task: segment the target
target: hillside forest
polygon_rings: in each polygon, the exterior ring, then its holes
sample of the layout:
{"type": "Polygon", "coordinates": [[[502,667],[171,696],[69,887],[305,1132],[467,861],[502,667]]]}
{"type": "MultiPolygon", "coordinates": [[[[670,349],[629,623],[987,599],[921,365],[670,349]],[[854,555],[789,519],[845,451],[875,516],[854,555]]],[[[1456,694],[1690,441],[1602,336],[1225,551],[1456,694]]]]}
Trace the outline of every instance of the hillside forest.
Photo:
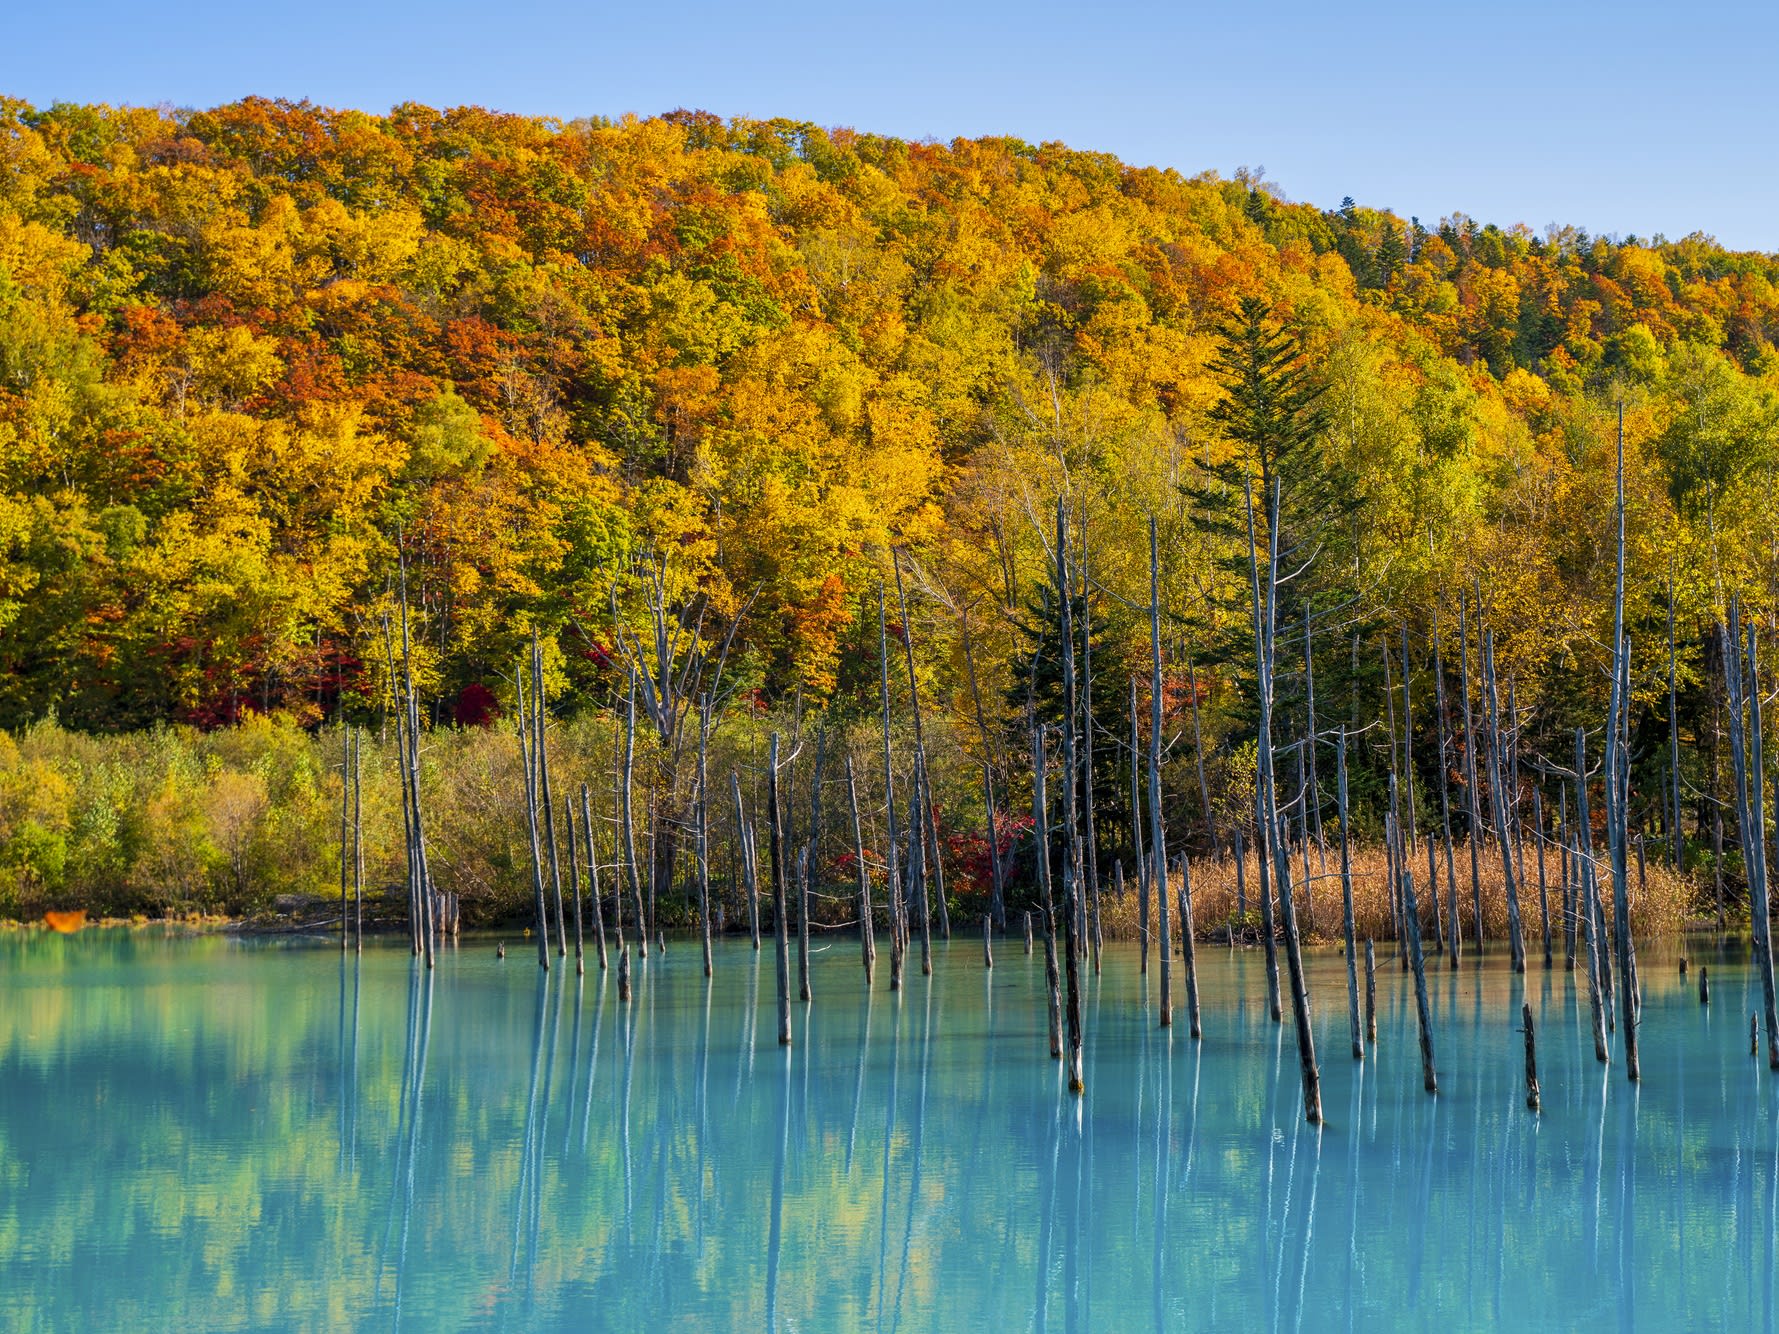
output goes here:
{"type": "Polygon", "coordinates": [[[982,891],[989,795],[998,852],[1030,827],[1031,727],[1065,708],[1054,628],[1071,621],[1093,682],[1078,711],[1098,756],[1086,804],[1104,814],[1099,859],[1124,858],[1132,766],[1159,718],[1170,846],[1209,855],[1253,825],[1257,729],[1249,557],[1281,549],[1275,744],[1316,731],[1312,808],[1332,811],[1332,728],[1350,734],[1353,819],[1361,835],[1381,830],[1393,767],[1431,828],[1443,788],[1476,783],[1459,711],[1483,708],[1483,637],[1522,791],[1553,806],[1575,728],[1602,729],[1613,677],[1619,439],[1623,449],[1630,818],[1702,887],[1741,879],[1721,623],[1754,625],[1769,687],[1779,593],[1779,256],[1730,252],[1701,234],[1672,241],[1295,202],[1259,172],[1189,175],[1011,137],[921,144],[792,121],[723,120],[704,113],[565,121],[404,104],[383,115],[256,99],[200,111],[0,101],[0,916],[77,900],[107,911],[241,910],[334,876],[344,723],[369,729],[383,878],[400,876],[400,801],[392,793],[404,591],[413,689],[444,871],[471,911],[494,915],[529,902],[514,697],[535,636],[567,789],[587,780],[607,824],[624,719],[639,688],[650,830],[671,844],[685,833],[701,692],[713,708],[712,772],[755,793],[769,731],[801,747],[790,779],[811,803],[818,747],[858,754],[863,799],[883,813],[883,770],[868,767],[888,667],[897,782],[910,782],[914,701],[956,901],[982,891]],[[1077,579],[1056,583],[1059,508],[1077,579]]]}

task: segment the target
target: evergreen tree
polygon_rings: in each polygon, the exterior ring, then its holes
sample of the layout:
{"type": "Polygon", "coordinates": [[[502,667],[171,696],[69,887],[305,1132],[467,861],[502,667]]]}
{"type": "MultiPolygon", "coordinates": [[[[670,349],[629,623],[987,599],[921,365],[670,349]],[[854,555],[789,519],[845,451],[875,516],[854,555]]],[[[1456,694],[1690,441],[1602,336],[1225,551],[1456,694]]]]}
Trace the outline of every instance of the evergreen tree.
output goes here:
{"type": "MultiPolygon", "coordinates": [[[[1352,541],[1349,522],[1358,504],[1354,477],[1324,450],[1328,426],[1322,387],[1310,370],[1300,338],[1278,326],[1268,302],[1249,296],[1219,328],[1218,353],[1211,366],[1223,383],[1223,395],[1210,414],[1236,449],[1228,458],[1205,465],[1201,480],[1186,487],[1195,526],[1226,543],[1234,588],[1247,589],[1249,552],[1245,491],[1252,484],[1256,557],[1265,564],[1276,500],[1280,569],[1294,574],[1282,582],[1277,613],[1281,651],[1277,683],[1279,717],[1288,719],[1303,690],[1301,674],[1293,676],[1292,662],[1302,662],[1301,629],[1306,612],[1344,603],[1349,591],[1336,573],[1346,564],[1329,556],[1352,541]]],[[[1206,662],[1250,674],[1253,670],[1253,638],[1245,614],[1225,617],[1226,631],[1207,646],[1206,662]]],[[[1245,732],[1255,722],[1252,692],[1235,693],[1238,726],[1245,732]]],[[[1317,675],[1339,672],[1339,656],[1324,646],[1317,675]]]]}

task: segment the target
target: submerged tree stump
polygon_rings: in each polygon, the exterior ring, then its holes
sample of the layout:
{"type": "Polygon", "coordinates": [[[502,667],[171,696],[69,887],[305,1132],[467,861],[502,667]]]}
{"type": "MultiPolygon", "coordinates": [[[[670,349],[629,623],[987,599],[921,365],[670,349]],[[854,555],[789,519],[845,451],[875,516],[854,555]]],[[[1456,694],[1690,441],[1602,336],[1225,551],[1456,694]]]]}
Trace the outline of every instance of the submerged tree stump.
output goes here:
{"type": "Polygon", "coordinates": [[[1365,945],[1366,967],[1365,1012],[1366,1040],[1375,1045],[1377,1038],[1375,969],[1375,954],[1373,940],[1368,936],[1365,945]]]}
{"type": "Polygon", "coordinates": [[[1526,1095],[1526,1104],[1529,1110],[1536,1112],[1541,1110],[1540,1088],[1537,1074],[1534,1024],[1529,1002],[1522,1002],[1522,1019],[1524,1038],[1526,1095]]]}

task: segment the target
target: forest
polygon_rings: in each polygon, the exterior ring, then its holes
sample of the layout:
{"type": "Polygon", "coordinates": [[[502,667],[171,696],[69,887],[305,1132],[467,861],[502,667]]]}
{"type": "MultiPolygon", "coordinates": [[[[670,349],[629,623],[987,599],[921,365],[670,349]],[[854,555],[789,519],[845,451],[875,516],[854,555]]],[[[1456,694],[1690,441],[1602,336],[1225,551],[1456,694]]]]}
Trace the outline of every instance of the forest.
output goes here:
{"type": "Polygon", "coordinates": [[[1672,914],[1739,911],[1747,826],[1760,827],[1760,711],[1779,614],[1779,256],[1728,252],[1706,236],[1638,238],[1296,203],[1259,172],[1189,176],[1006,137],[923,144],[795,122],[724,120],[702,113],[570,122],[404,104],[381,116],[257,98],[201,111],[0,102],[0,917],[77,904],[116,915],[264,909],[278,893],[323,893],[339,874],[346,727],[363,729],[369,883],[401,878],[403,820],[423,787],[437,853],[431,873],[475,921],[523,916],[532,900],[523,731],[549,717],[559,797],[589,784],[601,856],[615,866],[620,823],[687,922],[694,792],[714,822],[762,808],[761,771],[773,733],[786,739],[789,793],[830,878],[851,875],[843,764],[855,761],[873,849],[898,800],[930,821],[936,888],[969,921],[1031,871],[1034,723],[1089,751],[1055,799],[1082,797],[1094,877],[1135,870],[1149,792],[1171,849],[1214,860],[1255,839],[1276,762],[1305,851],[1334,820],[1337,744],[1356,838],[1380,846],[1442,825],[1464,837],[1554,829],[1578,729],[1625,770],[1621,835],[1691,878],[1672,914]],[[1276,640],[1255,631],[1269,552],[1276,640]],[[627,730],[640,790],[617,793],[627,730]],[[706,708],[712,800],[697,780],[706,708]]]}

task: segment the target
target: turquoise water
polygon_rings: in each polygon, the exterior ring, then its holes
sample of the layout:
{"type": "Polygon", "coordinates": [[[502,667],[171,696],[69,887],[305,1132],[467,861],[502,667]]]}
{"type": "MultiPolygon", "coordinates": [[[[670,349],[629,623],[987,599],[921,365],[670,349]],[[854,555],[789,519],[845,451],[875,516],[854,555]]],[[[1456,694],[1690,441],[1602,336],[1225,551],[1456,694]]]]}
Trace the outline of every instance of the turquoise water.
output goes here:
{"type": "Polygon", "coordinates": [[[1204,1042],[1157,1028],[1130,948],[1114,948],[1087,993],[1087,1094],[1070,1098],[1045,1047],[1041,965],[1008,940],[986,974],[978,940],[938,949],[933,977],[867,996],[850,937],[816,954],[814,1007],[794,1006],[796,1045],[777,1046],[771,953],[723,943],[710,986],[689,943],[640,968],[634,1003],[618,1004],[614,981],[558,967],[545,979],[516,941],[504,963],[483,940],[446,954],[431,979],[394,945],[345,961],[330,944],[92,931],[0,936],[0,1328],[29,1330],[342,1328],[928,1330],[1773,1328],[1779,1220],[1779,1079],[1748,1055],[1749,973],[1735,961],[1688,947],[1712,965],[1714,1004],[1704,1009],[1668,950],[1646,947],[1642,1089],[1597,1064],[1571,978],[1534,967],[1524,982],[1539,1022],[1543,1115],[1524,1109],[1518,982],[1501,965],[1431,976],[1442,1093],[1422,1093],[1411,990],[1379,959],[1380,1046],[1362,1066],[1349,1058],[1343,960],[1320,955],[1311,973],[1328,1126],[1303,1124],[1293,1036],[1266,1016],[1258,955],[1204,952],[1204,1042]]]}

